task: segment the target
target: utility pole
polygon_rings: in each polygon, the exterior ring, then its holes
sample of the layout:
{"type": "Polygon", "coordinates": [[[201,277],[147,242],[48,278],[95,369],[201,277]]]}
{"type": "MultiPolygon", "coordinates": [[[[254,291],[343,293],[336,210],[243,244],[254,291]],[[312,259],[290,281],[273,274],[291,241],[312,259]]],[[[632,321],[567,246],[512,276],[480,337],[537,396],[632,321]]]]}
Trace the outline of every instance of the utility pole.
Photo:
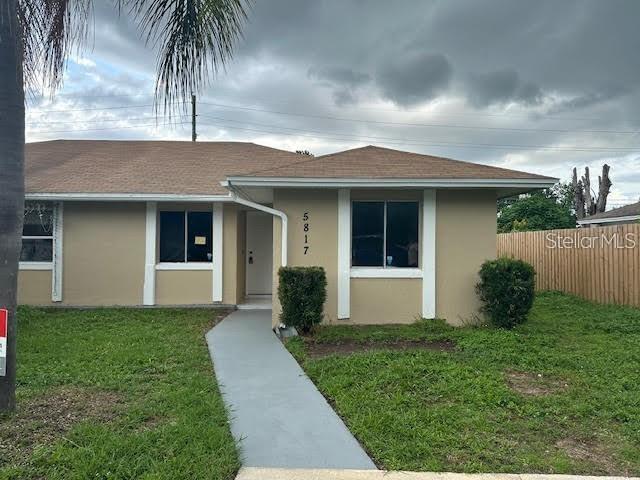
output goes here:
{"type": "Polygon", "coordinates": [[[197,138],[196,127],[196,96],[192,94],[191,98],[192,114],[192,141],[195,142],[197,138]]]}

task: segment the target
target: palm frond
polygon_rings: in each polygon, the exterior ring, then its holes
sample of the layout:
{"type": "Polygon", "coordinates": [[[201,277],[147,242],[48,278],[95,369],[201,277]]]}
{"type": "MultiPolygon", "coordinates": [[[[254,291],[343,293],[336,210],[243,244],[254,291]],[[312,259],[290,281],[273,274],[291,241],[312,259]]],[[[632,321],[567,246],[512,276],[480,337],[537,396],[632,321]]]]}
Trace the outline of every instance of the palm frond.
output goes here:
{"type": "Polygon", "coordinates": [[[247,16],[247,2],[243,0],[118,0],[119,8],[127,7],[139,24],[145,43],[158,49],[156,88],[156,107],[162,104],[166,114],[176,110],[177,100],[184,106],[190,95],[201,90],[209,81],[211,73],[216,73],[230,59],[236,42],[241,35],[241,29],[247,16]]]}
{"type": "Polygon", "coordinates": [[[18,13],[23,32],[23,63],[27,84],[32,87],[42,79],[45,87],[53,92],[61,85],[67,59],[74,48],[80,48],[85,42],[89,28],[89,23],[92,12],[92,0],[19,0],[18,13]]]}

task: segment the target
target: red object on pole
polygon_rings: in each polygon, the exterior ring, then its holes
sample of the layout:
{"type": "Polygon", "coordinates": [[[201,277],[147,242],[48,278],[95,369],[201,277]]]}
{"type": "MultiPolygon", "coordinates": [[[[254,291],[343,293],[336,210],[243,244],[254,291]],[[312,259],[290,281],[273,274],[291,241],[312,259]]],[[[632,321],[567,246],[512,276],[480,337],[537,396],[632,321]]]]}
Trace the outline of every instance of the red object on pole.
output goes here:
{"type": "Polygon", "coordinates": [[[8,311],[7,309],[6,309],[0,309],[0,337],[2,337],[6,338],[7,334],[8,311]]]}

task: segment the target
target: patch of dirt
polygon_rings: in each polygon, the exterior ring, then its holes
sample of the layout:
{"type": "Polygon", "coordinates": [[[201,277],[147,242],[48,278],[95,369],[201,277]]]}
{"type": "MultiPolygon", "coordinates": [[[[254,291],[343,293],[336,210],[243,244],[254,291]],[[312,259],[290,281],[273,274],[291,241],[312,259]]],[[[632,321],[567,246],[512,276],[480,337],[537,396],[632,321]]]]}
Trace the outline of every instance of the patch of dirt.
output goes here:
{"type": "Polygon", "coordinates": [[[385,350],[403,351],[408,350],[419,349],[446,352],[451,352],[455,350],[455,343],[451,341],[402,340],[386,341],[374,341],[368,342],[344,341],[333,343],[321,343],[305,340],[307,355],[311,358],[319,358],[331,355],[348,355],[352,353],[385,350]]]}
{"type": "Polygon", "coordinates": [[[542,374],[538,374],[526,372],[511,371],[507,371],[505,375],[507,384],[512,390],[523,395],[534,396],[543,396],[558,393],[568,388],[568,384],[557,379],[546,377],[542,374]]]}
{"type": "Polygon", "coordinates": [[[93,420],[99,422],[108,422],[116,416],[119,406],[122,402],[120,396],[112,392],[90,390],[77,387],[64,387],[55,389],[44,395],[18,403],[16,413],[0,418],[0,465],[9,463],[22,464],[28,459],[35,446],[49,444],[64,436],[75,424],[87,420],[93,420]]]}
{"type": "Polygon", "coordinates": [[[602,473],[613,475],[630,476],[630,471],[620,466],[620,462],[617,462],[603,446],[595,441],[584,441],[571,438],[566,438],[556,442],[555,446],[559,449],[563,451],[572,459],[580,461],[586,461],[600,468],[602,473]]]}

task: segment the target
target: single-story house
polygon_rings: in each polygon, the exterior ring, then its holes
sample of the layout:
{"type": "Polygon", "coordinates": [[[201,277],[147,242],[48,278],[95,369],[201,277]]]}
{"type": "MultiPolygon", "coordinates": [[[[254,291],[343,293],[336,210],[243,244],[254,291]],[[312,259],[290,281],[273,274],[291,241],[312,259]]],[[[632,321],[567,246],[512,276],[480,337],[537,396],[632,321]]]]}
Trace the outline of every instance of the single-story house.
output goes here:
{"type": "Polygon", "coordinates": [[[604,212],[588,216],[577,221],[578,225],[585,227],[595,227],[602,226],[619,225],[640,222],[640,200],[639,202],[627,205],[604,212]]]}
{"type": "Polygon", "coordinates": [[[76,306],[221,304],[242,307],[272,306],[274,326],[278,322],[277,271],[281,265],[319,265],[325,268],[329,285],[324,321],[352,323],[410,322],[420,317],[441,318],[456,324],[476,317],[479,305],[474,289],[481,263],[496,256],[496,199],[553,185],[555,178],[456,160],[369,146],[316,157],[311,157],[249,143],[223,142],[107,141],[60,140],[26,144],[26,208],[19,277],[18,301],[24,304],[76,306]]]}

